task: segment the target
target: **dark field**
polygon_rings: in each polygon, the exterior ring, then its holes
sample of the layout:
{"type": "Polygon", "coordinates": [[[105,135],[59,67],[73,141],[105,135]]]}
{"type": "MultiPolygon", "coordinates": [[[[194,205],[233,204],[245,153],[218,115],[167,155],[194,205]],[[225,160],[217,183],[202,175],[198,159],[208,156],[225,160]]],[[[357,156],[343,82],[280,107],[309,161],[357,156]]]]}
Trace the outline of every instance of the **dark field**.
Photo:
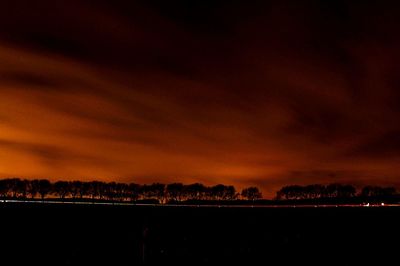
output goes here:
{"type": "Polygon", "coordinates": [[[278,208],[243,208],[139,206],[116,206],[57,204],[34,204],[0,203],[1,242],[0,257],[1,265],[173,265],[227,265],[231,264],[252,265],[398,265],[399,243],[400,208],[396,207],[278,208]]]}

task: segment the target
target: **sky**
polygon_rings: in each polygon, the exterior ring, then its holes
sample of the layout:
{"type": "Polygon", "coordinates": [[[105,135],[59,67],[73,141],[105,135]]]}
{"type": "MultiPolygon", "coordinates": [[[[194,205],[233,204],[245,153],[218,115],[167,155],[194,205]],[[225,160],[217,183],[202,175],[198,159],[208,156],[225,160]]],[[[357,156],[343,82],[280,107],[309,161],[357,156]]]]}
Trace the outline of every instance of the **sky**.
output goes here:
{"type": "Polygon", "coordinates": [[[400,64],[400,27],[399,6],[389,1],[218,1],[35,1],[7,0],[0,3],[0,177],[47,178],[54,180],[97,180],[144,183],[199,182],[209,185],[221,183],[238,187],[259,186],[266,197],[272,196],[283,185],[339,182],[362,186],[367,184],[400,186],[400,64]]]}

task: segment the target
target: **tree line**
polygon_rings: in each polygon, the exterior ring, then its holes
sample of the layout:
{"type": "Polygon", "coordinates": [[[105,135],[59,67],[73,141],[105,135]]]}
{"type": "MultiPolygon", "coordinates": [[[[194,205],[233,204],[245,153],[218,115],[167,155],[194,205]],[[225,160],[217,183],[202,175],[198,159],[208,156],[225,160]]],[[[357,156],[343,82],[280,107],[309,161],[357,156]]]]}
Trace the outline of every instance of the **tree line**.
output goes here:
{"type": "Polygon", "coordinates": [[[276,199],[279,200],[283,199],[290,200],[314,199],[325,198],[349,198],[358,196],[361,197],[383,197],[392,196],[397,194],[396,188],[392,187],[388,187],[372,186],[368,185],[362,188],[358,193],[355,187],[351,185],[346,185],[335,183],[327,185],[313,184],[304,186],[296,185],[291,185],[282,187],[276,194],[276,199]]]}
{"type": "Polygon", "coordinates": [[[39,198],[43,200],[48,198],[71,199],[84,199],[114,201],[123,201],[154,200],[162,203],[167,202],[180,202],[192,200],[227,201],[242,199],[243,200],[253,200],[261,199],[262,195],[257,187],[251,187],[245,188],[239,193],[234,186],[228,186],[221,184],[213,186],[206,186],[200,183],[189,184],[175,183],[167,184],[157,183],[149,184],[123,183],[113,182],[91,181],[86,182],[82,181],[61,181],[51,182],[46,179],[41,179],[29,180],[17,178],[9,178],[7,179],[0,179],[0,197],[3,199],[34,199],[39,198]]]}

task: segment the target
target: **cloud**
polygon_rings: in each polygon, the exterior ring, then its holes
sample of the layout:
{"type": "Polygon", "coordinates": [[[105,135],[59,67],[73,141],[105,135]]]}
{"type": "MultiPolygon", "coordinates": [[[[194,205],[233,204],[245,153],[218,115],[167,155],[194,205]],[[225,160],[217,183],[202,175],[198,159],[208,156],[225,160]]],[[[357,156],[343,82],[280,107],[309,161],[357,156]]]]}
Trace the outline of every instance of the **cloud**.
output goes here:
{"type": "Polygon", "coordinates": [[[0,15],[0,175],[39,176],[70,179],[79,178],[144,182],[203,182],[207,184],[226,183],[241,187],[254,184],[262,186],[265,195],[270,196],[281,186],[290,183],[318,183],[335,182],[396,184],[398,159],[399,103],[397,68],[399,38],[392,34],[388,37],[384,33],[396,29],[399,21],[388,8],[366,4],[280,3],[238,5],[234,3],[203,5],[148,3],[142,2],[100,3],[88,5],[84,0],[56,4],[50,0],[33,5],[22,1],[1,3],[0,15]]]}

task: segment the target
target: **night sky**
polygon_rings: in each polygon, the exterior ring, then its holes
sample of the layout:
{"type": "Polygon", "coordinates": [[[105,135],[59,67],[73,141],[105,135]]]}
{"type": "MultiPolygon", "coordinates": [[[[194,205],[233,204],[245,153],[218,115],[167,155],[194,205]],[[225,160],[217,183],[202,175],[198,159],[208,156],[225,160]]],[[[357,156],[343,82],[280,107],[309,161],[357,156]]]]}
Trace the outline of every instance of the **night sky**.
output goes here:
{"type": "Polygon", "coordinates": [[[145,183],[158,182],[168,183],[173,182],[234,185],[238,188],[253,185],[259,186],[267,198],[283,185],[336,182],[353,184],[400,185],[400,7],[389,1],[106,1],[13,1],[0,2],[0,177],[99,180],[145,183]]]}

